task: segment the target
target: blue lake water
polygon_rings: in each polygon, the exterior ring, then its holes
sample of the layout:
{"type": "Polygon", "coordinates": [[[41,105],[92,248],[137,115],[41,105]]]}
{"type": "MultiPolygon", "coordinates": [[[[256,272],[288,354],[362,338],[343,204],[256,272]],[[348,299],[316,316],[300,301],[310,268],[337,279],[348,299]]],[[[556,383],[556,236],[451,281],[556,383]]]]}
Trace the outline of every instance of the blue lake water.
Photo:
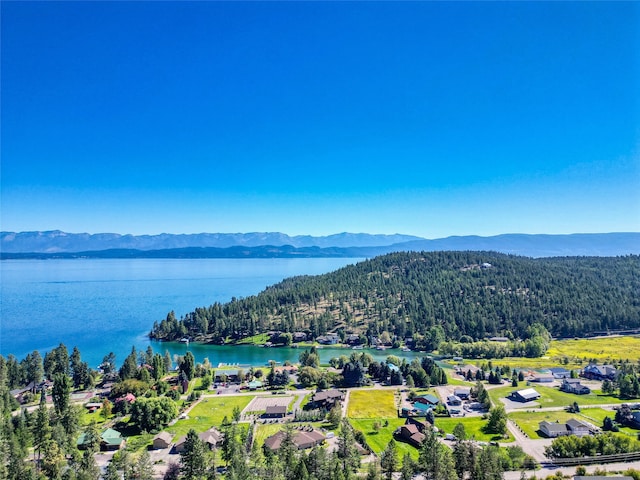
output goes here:
{"type": "MultiPolygon", "coordinates": [[[[268,286],[290,276],[325,273],[362,259],[125,259],[23,260],[5,260],[0,262],[0,353],[6,357],[10,353],[21,359],[36,348],[42,354],[62,342],[70,349],[77,345],[84,359],[95,368],[106,354],[113,350],[119,366],[134,345],[139,351],[151,344],[155,351],[164,352],[166,348],[173,354],[184,354],[187,348],[184,344],[150,342],[146,336],[155,321],[165,318],[169,310],[174,310],[178,318],[197,307],[228,301],[233,297],[244,297],[258,293],[268,286]]],[[[206,357],[215,365],[221,362],[259,365],[271,361],[297,360],[299,350],[287,348],[225,347],[190,344],[189,348],[200,362],[206,357]]],[[[333,356],[345,353],[345,349],[325,348],[320,351],[323,363],[333,356]]],[[[372,351],[376,357],[384,358],[388,353],[372,351]]]]}

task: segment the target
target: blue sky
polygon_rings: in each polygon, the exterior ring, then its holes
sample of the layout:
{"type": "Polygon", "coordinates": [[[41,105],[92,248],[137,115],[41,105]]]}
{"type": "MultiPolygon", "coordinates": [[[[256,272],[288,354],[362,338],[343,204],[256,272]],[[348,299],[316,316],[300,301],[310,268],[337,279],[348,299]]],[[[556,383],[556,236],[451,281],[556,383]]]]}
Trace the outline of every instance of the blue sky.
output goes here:
{"type": "Polygon", "coordinates": [[[171,233],[279,231],[291,234],[321,235],[341,232],[406,233],[432,238],[472,234],[640,231],[640,4],[633,2],[303,2],[66,2],[2,2],[2,99],[1,230],[12,231],[59,229],[71,232],[171,233]]]}

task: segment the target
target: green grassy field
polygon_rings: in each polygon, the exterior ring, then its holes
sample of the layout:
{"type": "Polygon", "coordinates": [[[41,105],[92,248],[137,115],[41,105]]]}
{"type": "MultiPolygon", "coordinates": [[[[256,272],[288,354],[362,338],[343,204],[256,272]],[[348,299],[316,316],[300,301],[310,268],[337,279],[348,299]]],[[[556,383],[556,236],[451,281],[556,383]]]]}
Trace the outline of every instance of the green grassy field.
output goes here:
{"type": "MultiPolygon", "coordinates": [[[[552,340],[545,356],[537,358],[511,357],[500,359],[492,359],[492,364],[501,366],[505,365],[511,368],[524,369],[541,369],[555,367],[563,367],[569,369],[581,369],[592,359],[597,359],[599,363],[607,363],[607,361],[623,360],[627,359],[633,362],[640,360],[640,336],[623,336],[621,337],[612,337],[585,339],[552,340]]],[[[466,359],[466,363],[471,363],[479,366],[490,359],[466,359]]]]}
{"type": "Polygon", "coordinates": [[[478,441],[484,441],[488,442],[493,440],[503,442],[510,442],[514,441],[513,436],[508,432],[509,438],[504,439],[500,436],[497,436],[493,434],[487,434],[482,431],[482,427],[486,424],[486,420],[478,416],[472,417],[435,417],[435,426],[446,433],[452,433],[455,427],[458,423],[462,423],[464,425],[467,436],[470,440],[472,438],[478,441]]]}
{"type": "Polygon", "coordinates": [[[397,418],[397,409],[394,395],[394,391],[385,389],[386,390],[369,389],[367,390],[352,390],[349,394],[349,399],[347,413],[348,418],[367,419],[376,419],[397,418]]]}
{"type": "MultiPolygon", "coordinates": [[[[377,432],[374,428],[374,423],[377,421],[384,425],[384,420],[378,419],[350,419],[351,426],[360,431],[364,434],[368,444],[378,456],[385,449],[389,442],[393,437],[394,430],[405,423],[405,418],[387,418],[388,426],[380,428],[377,432]]],[[[414,459],[418,459],[418,451],[415,447],[403,442],[397,442],[398,458],[401,459],[408,452],[414,459]]]]}
{"type": "Polygon", "coordinates": [[[204,399],[193,408],[188,415],[190,418],[181,420],[165,430],[175,435],[185,435],[192,428],[198,432],[202,432],[213,426],[220,427],[222,421],[225,416],[230,420],[232,415],[233,410],[236,406],[242,410],[247,406],[255,396],[227,396],[209,397],[204,399]]]}
{"type": "MultiPolygon", "coordinates": [[[[594,393],[593,392],[587,395],[575,395],[559,391],[558,388],[548,387],[532,384],[529,386],[522,382],[520,386],[516,388],[508,386],[487,389],[490,397],[495,406],[503,403],[498,399],[508,397],[511,392],[528,388],[534,388],[542,396],[534,402],[543,407],[561,407],[568,406],[576,402],[579,406],[612,404],[625,403],[624,401],[612,396],[594,393]]],[[[527,407],[525,403],[523,408],[540,408],[536,406],[527,407]]]]}
{"type": "Polygon", "coordinates": [[[615,412],[605,410],[598,408],[592,408],[588,409],[582,409],[580,413],[571,413],[564,411],[538,412],[533,411],[513,412],[508,415],[531,439],[546,438],[538,433],[539,422],[545,421],[552,422],[558,421],[563,423],[572,418],[589,422],[597,427],[601,427],[604,417],[608,416],[612,418],[615,416],[615,412]]]}
{"type": "Polygon", "coordinates": [[[263,445],[265,439],[283,429],[285,425],[281,424],[258,424],[256,428],[254,440],[259,446],[263,445]]]}
{"type": "Polygon", "coordinates": [[[578,359],[585,361],[592,359],[598,359],[599,363],[605,363],[604,360],[622,360],[627,359],[634,362],[640,360],[640,337],[636,336],[623,336],[619,337],[611,337],[588,339],[576,339],[552,341],[546,355],[549,357],[568,358],[569,360],[578,359]]]}

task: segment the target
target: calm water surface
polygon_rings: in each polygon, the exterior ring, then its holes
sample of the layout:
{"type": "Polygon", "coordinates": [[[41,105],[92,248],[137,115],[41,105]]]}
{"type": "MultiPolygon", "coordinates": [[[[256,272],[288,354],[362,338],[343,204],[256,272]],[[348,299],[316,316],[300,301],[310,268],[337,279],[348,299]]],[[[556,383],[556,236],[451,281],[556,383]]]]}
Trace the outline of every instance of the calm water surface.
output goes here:
{"type": "MultiPolygon", "coordinates": [[[[119,365],[134,345],[137,349],[146,349],[150,342],[146,336],[155,321],[165,318],[170,309],[179,317],[199,307],[255,294],[289,276],[326,273],[363,259],[335,259],[125,259],[23,260],[5,260],[0,262],[0,354],[5,356],[11,353],[20,359],[36,348],[42,354],[62,342],[70,349],[77,345],[84,359],[94,368],[110,350],[116,354],[119,365]]],[[[190,344],[189,348],[200,362],[207,356],[214,365],[220,362],[261,364],[273,360],[280,361],[297,359],[299,351],[295,349],[203,346],[190,344]]],[[[181,344],[153,342],[154,350],[162,352],[167,349],[172,353],[184,354],[186,346],[181,344]]],[[[322,350],[321,360],[325,361],[337,354],[331,349],[322,350]]]]}

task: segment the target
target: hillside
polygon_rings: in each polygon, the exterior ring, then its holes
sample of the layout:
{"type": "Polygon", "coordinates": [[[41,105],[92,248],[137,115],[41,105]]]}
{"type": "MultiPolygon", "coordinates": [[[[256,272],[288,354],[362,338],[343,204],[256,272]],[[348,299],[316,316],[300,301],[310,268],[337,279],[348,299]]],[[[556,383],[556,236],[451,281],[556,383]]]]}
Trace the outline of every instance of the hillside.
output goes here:
{"type": "Polygon", "coordinates": [[[552,335],[559,337],[583,336],[592,332],[640,327],[640,256],[630,256],[613,258],[573,257],[534,259],[487,252],[390,253],[324,275],[293,277],[268,288],[258,295],[197,309],[178,322],[171,312],[165,320],[155,324],[151,334],[154,338],[170,340],[186,335],[203,340],[219,342],[228,337],[237,339],[274,329],[286,332],[305,331],[315,337],[331,332],[359,333],[377,335],[385,331],[401,338],[413,336],[422,339],[423,346],[435,348],[441,340],[469,341],[494,336],[526,338],[528,327],[535,323],[542,323],[552,335]]]}

